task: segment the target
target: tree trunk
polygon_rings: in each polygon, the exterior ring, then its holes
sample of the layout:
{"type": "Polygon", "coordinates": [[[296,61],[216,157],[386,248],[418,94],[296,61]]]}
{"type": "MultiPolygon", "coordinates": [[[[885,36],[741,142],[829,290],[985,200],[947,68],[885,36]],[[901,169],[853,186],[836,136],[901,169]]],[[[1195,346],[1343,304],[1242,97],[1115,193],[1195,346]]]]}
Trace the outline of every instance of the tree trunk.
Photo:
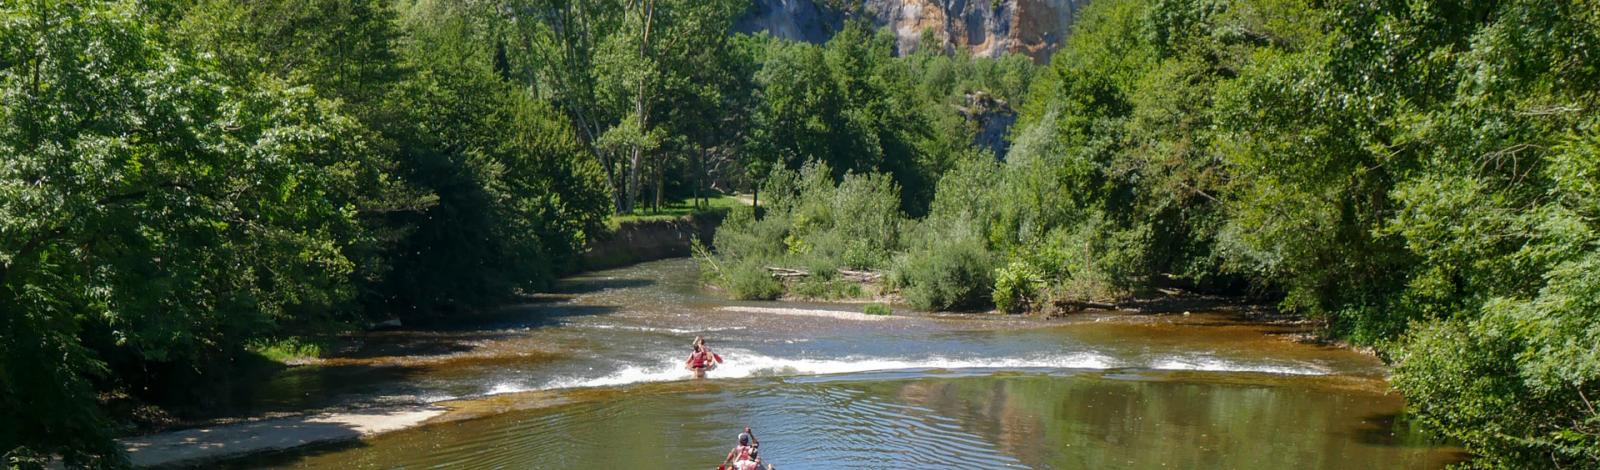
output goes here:
{"type": "Polygon", "coordinates": [[[642,148],[637,145],[632,148],[628,178],[626,185],[624,205],[623,212],[631,214],[634,210],[634,205],[638,195],[638,168],[642,159],[642,148]]]}
{"type": "MultiPolygon", "coordinates": [[[[636,143],[633,147],[630,162],[627,190],[626,212],[631,213],[639,194],[639,175],[643,157],[643,151],[642,144],[636,143]]],[[[639,121],[639,129],[641,136],[648,135],[648,111],[646,105],[646,79],[640,79],[637,85],[634,102],[636,117],[639,121]]],[[[654,0],[645,0],[641,5],[642,9],[643,29],[639,50],[639,58],[641,62],[645,61],[648,52],[653,15],[654,0]]]]}
{"type": "MultiPolygon", "coordinates": [[[[706,149],[701,148],[697,156],[697,163],[696,180],[694,194],[696,208],[702,207],[703,190],[705,185],[705,176],[704,172],[706,156],[705,157],[706,149]]],[[[708,201],[705,201],[707,206],[709,206],[708,201]]]]}
{"type": "Polygon", "coordinates": [[[654,207],[657,212],[661,212],[663,203],[665,161],[658,161],[655,166],[656,170],[655,175],[654,207]]]}

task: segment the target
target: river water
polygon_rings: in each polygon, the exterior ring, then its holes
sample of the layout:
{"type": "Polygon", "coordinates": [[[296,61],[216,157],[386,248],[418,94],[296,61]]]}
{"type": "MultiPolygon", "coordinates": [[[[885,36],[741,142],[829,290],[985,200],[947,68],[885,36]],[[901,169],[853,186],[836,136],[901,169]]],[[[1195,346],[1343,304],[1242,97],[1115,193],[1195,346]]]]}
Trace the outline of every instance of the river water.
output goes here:
{"type": "Polygon", "coordinates": [[[892,468],[1439,468],[1464,458],[1458,449],[1430,442],[1404,420],[1402,398],[1386,391],[1382,363],[1363,354],[1295,341],[1296,326],[1246,322],[1225,314],[1161,315],[1107,314],[1052,321],[992,315],[914,315],[868,318],[847,305],[728,301],[699,288],[694,262],[678,259],[589,274],[564,281],[559,295],[443,329],[377,333],[342,357],[284,371],[248,398],[257,411],[352,407],[430,402],[453,410],[437,422],[347,445],[238,464],[249,467],[316,468],[544,468],[671,469],[716,467],[743,426],[754,427],[764,457],[781,469],[892,468]],[[705,380],[692,380],[681,364],[696,335],[705,336],[726,361],[705,380]]]}

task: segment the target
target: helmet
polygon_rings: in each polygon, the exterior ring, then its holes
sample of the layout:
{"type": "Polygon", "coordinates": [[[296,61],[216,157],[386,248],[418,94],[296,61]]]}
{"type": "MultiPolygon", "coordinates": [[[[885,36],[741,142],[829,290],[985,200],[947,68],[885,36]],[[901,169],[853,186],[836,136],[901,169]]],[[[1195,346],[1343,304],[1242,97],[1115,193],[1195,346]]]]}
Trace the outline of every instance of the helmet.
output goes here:
{"type": "Polygon", "coordinates": [[[750,441],[750,435],[746,433],[740,433],[738,437],[738,442],[742,445],[749,445],[750,441]]]}

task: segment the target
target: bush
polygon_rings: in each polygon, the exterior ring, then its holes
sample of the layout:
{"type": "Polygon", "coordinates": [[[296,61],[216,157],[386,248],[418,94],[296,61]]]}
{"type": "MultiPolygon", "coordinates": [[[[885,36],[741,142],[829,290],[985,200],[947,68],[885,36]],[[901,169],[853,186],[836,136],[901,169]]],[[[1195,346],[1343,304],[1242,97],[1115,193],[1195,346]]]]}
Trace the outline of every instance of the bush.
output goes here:
{"type": "Polygon", "coordinates": [[[993,255],[976,235],[966,230],[961,230],[953,236],[946,237],[927,231],[924,242],[898,259],[898,264],[894,274],[894,282],[903,288],[906,299],[915,307],[926,310],[966,309],[983,307],[988,301],[993,283],[992,276],[994,269],[993,255]]]}
{"type": "Polygon", "coordinates": [[[721,285],[728,291],[730,296],[737,300],[773,300],[779,297],[783,292],[783,284],[771,276],[764,267],[758,263],[750,262],[742,262],[726,265],[721,280],[721,285]]]}
{"type": "Polygon", "coordinates": [[[785,243],[785,237],[789,230],[787,218],[769,215],[757,221],[752,207],[740,207],[729,212],[715,233],[713,243],[719,257],[727,259],[771,259],[783,256],[790,249],[785,243]]]}
{"type": "Polygon", "coordinates": [[[869,315],[887,316],[892,314],[892,308],[888,305],[876,303],[864,305],[863,312],[869,315]]]}
{"type": "Polygon", "coordinates": [[[1593,402],[1600,394],[1600,353],[1594,346],[1594,338],[1600,331],[1600,266],[1600,254],[1591,253],[1581,259],[1558,266],[1548,273],[1549,284],[1533,300],[1495,299],[1484,305],[1477,320],[1450,319],[1413,327],[1403,342],[1394,376],[1395,387],[1405,393],[1415,416],[1424,424],[1462,442],[1480,458],[1472,463],[1488,467],[1528,467],[1579,468],[1600,460],[1600,414],[1595,414],[1593,402]]]}
{"type": "MultiPolygon", "coordinates": [[[[812,276],[788,286],[799,296],[829,300],[863,295],[860,284],[835,281],[839,268],[867,269],[882,268],[901,245],[901,232],[907,220],[899,210],[899,189],[887,175],[873,173],[844,175],[836,184],[829,167],[821,164],[810,164],[798,171],[780,170],[770,176],[763,190],[766,211],[758,221],[753,210],[734,210],[717,230],[715,244],[717,253],[706,266],[748,265],[757,267],[774,266],[808,270],[812,276]]],[[[774,280],[754,280],[749,273],[733,273],[715,273],[714,278],[729,278],[717,281],[738,298],[776,298],[767,290],[775,288],[781,291],[786,286],[774,280]]]]}
{"type": "Polygon", "coordinates": [[[805,263],[806,270],[810,273],[807,280],[826,281],[830,281],[834,279],[838,276],[839,265],[837,261],[826,257],[816,257],[809,260],[805,263]]]}
{"type": "Polygon", "coordinates": [[[1021,260],[1013,260],[1007,265],[996,270],[994,288],[992,296],[995,304],[998,308],[1009,313],[1019,313],[1037,308],[1039,301],[1039,294],[1044,285],[1044,280],[1040,270],[1021,260]]]}
{"type": "Polygon", "coordinates": [[[835,300],[849,298],[860,298],[863,293],[860,285],[850,281],[821,279],[814,276],[793,285],[792,290],[795,295],[806,299],[827,300],[835,300]]]}

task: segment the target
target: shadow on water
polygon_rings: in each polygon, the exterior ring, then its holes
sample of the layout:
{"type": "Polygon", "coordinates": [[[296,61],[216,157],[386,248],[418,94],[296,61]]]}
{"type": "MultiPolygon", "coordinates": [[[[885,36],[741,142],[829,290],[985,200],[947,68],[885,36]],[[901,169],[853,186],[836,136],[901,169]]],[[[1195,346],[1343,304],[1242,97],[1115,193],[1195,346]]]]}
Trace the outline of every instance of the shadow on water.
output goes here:
{"type": "Polygon", "coordinates": [[[609,278],[586,277],[582,278],[574,278],[561,281],[557,286],[555,290],[560,293],[569,294],[587,294],[616,289],[629,289],[649,287],[657,284],[657,281],[650,279],[628,278],[609,278]]]}
{"type": "Polygon", "coordinates": [[[320,422],[302,417],[285,417],[226,428],[199,428],[153,438],[137,438],[125,444],[125,450],[134,468],[240,468],[264,460],[281,459],[285,462],[292,462],[300,457],[365,448],[360,430],[353,424],[342,422],[320,422]],[[252,459],[229,458],[229,452],[245,452],[246,456],[257,456],[252,459]],[[303,444],[289,449],[273,449],[284,444],[303,444]],[[188,450],[193,446],[203,446],[198,452],[188,450]]]}
{"type": "Polygon", "coordinates": [[[1392,447],[1427,448],[1454,444],[1449,442],[1431,438],[1418,423],[1412,421],[1402,412],[1369,414],[1361,419],[1363,425],[1358,430],[1356,437],[1361,442],[1372,445],[1392,447]]]}
{"type": "Polygon", "coordinates": [[[377,406],[414,402],[422,391],[415,385],[424,379],[437,376],[439,371],[472,367],[495,367],[499,364],[521,364],[557,359],[561,354],[537,348],[527,349],[517,340],[527,335],[526,331],[560,324],[562,318],[613,313],[619,307],[552,303],[536,303],[505,308],[495,312],[459,319],[447,327],[409,326],[405,329],[368,332],[351,335],[349,349],[305,365],[287,366],[274,363],[263,367],[236,382],[228,404],[209,413],[214,417],[238,416],[285,411],[346,407],[377,406]]]}
{"type": "Polygon", "coordinates": [[[1465,451],[1458,442],[1432,436],[1418,423],[1409,419],[1406,414],[1403,412],[1378,413],[1366,415],[1361,419],[1362,425],[1356,430],[1355,439],[1364,444],[1375,446],[1410,449],[1443,449],[1453,463],[1465,462],[1471,458],[1471,454],[1465,451]]]}
{"type": "Polygon", "coordinates": [[[289,467],[307,458],[365,448],[369,445],[359,440],[351,440],[321,445],[313,445],[289,451],[266,453],[247,460],[233,460],[213,465],[181,467],[155,467],[159,468],[205,468],[228,469],[243,469],[256,468],[264,466],[281,467],[289,467]]]}
{"type": "Polygon", "coordinates": [[[583,305],[567,303],[556,303],[540,302],[506,307],[494,312],[476,315],[469,319],[460,319],[447,326],[439,326],[424,331],[448,331],[453,332],[487,330],[500,331],[558,326],[564,318],[607,314],[617,312],[622,307],[610,305],[583,305]]]}
{"type": "Polygon", "coordinates": [[[233,405],[223,410],[216,410],[220,416],[248,416],[279,412],[296,412],[321,409],[389,405],[394,398],[389,392],[392,385],[410,383],[425,372],[424,367],[395,365],[306,365],[284,368],[275,373],[235,384],[233,405]]]}
{"type": "Polygon", "coordinates": [[[371,333],[359,336],[360,346],[353,350],[328,359],[335,360],[347,359],[356,360],[396,356],[433,356],[468,352],[478,348],[484,342],[505,339],[511,337],[513,333],[497,331],[468,331],[446,332],[419,330],[408,331],[401,330],[371,333]]]}
{"type": "Polygon", "coordinates": [[[350,439],[321,444],[317,444],[285,450],[260,454],[247,459],[235,459],[207,465],[197,465],[185,467],[155,467],[158,468],[205,468],[228,469],[243,469],[265,467],[290,467],[304,460],[330,454],[353,451],[370,447],[368,443],[359,439],[350,439]]]}

